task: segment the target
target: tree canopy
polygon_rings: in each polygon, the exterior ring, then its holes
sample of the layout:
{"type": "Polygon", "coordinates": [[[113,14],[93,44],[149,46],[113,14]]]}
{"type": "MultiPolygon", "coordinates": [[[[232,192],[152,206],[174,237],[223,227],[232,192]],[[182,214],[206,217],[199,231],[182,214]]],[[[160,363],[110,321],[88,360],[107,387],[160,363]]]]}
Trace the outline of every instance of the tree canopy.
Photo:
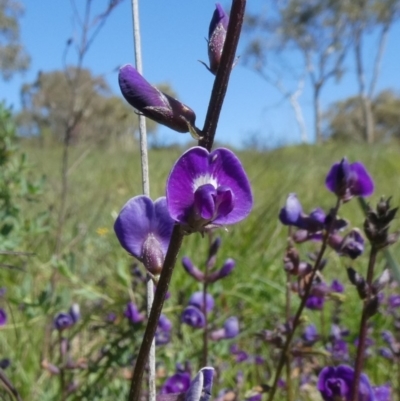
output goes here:
{"type": "Polygon", "coordinates": [[[7,80],[11,78],[14,73],[26,70],[29,66],[30,60],[20,41],[20,34],[19,19],[24,11],[21,4],[14,0],[0,0],[0,75],[2,79],[7,80]]]}

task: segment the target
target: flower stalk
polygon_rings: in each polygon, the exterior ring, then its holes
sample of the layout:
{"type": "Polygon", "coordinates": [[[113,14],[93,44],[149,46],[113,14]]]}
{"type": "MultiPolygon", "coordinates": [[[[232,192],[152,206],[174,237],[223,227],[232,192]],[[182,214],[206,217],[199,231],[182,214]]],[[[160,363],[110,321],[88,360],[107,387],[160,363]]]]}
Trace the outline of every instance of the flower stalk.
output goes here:
{"type": "MultiPolygon", "coordinates": [[[[216,76],[202,133],[202,138],[199,142],[199,146],[205,147],[206,149],[211,150],[213,143],[220,113],[226,92],[243,22],[246,2],[246,0],[233,0],[227,34],[224,49],[222,54],[220,67],[216,76]]],[[[132,377],[128,401],[140,401],[141,384],[152,341],[154,337],[165,298],[176,261],[184,236],[180,226],[176,225],[173,230],[169,247],[165,259],[163,267],[157,287],[152,308],[148,319],[148,323],[143,338],[132,377]]]]}
{"type": "MultiPolygon", "coordinates": [[[[361,373],[363,368],[365,351],[367,332],[368,327],[367,326],[368,318],[370,317],[368,311],[368,306],[372,297],[371,291],[368,291],[368,294],[366,300],[364,300],[363,310],[360,325],[359,331],[357,352],[355,364],[354,383],[351,399],[353,401],[357,401],[358,397],[361,373]]],[[[378,250],[374,245],[372,245],[369,259],[367,275],[367,288],[371,288],[374,274],[374,267],[375,267],[378,250]]]]}
{"type": "Polygon", "coordinates": [[[308,281],[305,288],[301,301],[292,323],[292,327],[286,338],[278,364],[273,383],[269,392],[268,401],[272,401],[275,395],[277,389],[280,376],[284,366],[287,362],[290,349],[290,345],[300,321],[301,316],[306,304],[306,302],[311,292],[313,281],[328,245],[328,238],[334,227],[337,214],[341,204],[340,198],[338,196],[335,208],[333,209],[329,226],[324,235],[321,247],[316,259],[308,281]]]}

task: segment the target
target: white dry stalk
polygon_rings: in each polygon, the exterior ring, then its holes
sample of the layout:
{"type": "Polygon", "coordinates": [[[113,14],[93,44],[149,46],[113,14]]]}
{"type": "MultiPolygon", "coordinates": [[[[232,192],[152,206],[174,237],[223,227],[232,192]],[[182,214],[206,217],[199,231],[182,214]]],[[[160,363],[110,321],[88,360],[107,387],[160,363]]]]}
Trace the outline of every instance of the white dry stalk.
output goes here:
{"type": "MultiPolygon", "coordinates": [[[[141,158],[142,180],[142,186],[143,194],[150,197],[149,175],[148,160],[147,136],[146,127],[146,121],[144,115],[139,115],[140,152],[141,158]]],[[[143,75],[141,45],[139,14],[138,0],[132,0],[133,30],[136,67],[137,71],[143,75]]],[[[155,370],[156,355],[155,354],[155,341],[153,339],[149,354],[148,362],[149,364],[148,387],[149,392],[148,397],[148,401],[156,401],[155,370]]],[[[149,317],[154,298],[154,285],[151,277],[147,274],[147,314],[149,317]]]]}

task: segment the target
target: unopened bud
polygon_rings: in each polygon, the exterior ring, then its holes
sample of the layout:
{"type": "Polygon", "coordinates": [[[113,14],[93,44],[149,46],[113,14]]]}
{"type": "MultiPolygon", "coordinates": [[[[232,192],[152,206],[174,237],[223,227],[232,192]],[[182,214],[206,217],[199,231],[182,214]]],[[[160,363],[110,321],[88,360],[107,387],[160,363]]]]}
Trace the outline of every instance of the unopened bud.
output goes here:
{"type": "Polygon", "coordinates": [[[143,257],[143,263],[145,267],[148,271],[154,275],[159,275],[162,269],[164,261],[164,255],[159,242],[153,234],[149,234],[146,240],[143,245],[143,251],[142,249],[143,257]]]}

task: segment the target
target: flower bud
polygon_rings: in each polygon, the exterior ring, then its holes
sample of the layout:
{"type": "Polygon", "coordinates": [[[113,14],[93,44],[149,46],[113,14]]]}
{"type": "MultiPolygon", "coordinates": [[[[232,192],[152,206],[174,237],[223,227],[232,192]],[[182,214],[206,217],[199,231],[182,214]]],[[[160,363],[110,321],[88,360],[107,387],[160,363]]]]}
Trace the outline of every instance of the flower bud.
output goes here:
{"type": "Polygon", "coordinates": [[[127,102],[145,116],[180,133],[190,132],[196,139],[200,138],[198,129],[195,126],[196,115],[193,110],[172,97],[162,92],[145,80],[145,78],[132,66],[127,64],[120,68],[119,75],[119,84],[122,93],[127,102]]]}
{"type": "Polygon", "coordinates": [[[142,248],[143,256],[143,263],[145,267],[148,271],[154,275],[159,275],[162,269],[164,261],[164,254],[162,250],[159,242],[153,234],[149,234],[143,245],[143,250],[142,248]]]}

